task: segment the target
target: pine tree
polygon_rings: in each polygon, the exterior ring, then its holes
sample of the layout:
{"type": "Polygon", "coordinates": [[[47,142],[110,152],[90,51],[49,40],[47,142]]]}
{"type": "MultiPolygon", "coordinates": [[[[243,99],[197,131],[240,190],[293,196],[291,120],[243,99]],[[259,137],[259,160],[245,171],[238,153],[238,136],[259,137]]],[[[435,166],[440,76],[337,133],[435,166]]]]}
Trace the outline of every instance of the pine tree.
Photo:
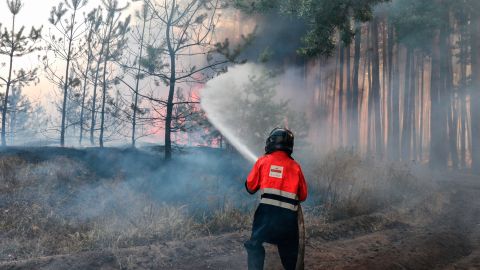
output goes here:
{"type": "Polygon", "coordinates": [[[32,27],[30,34],[26,35],[24,33],[25,27],[17,28],[16,21],[17,17],[23,6],[22,0],[7,0],[7,5],[12,17],[12,24],[10,29],[5,28],[3,32],[0,32],[0,55],[6,56],[8,59],[8,68],[7,77],[0,76],[0,80],[4,82],[6,86],[2,107],[2,125],[1,136],[2,146],[6,147],[6,131],[7,117],[10,89],[15,86],[19,87],[38,81],[37,68],[35,68],[28,70],[21,69],[15,72],[14,69],[14,59],[27,55],[39,50],[41,48],[37,43],[41,37],[41,27],[37,29],[32,27]]]}
{"type": "Polygon", "coordinates": [[[100,114],[101,118],[100,127],[99,143],[100,147],[104,147],[105,120],[107,92],[109,86],[107,74],[107,71],[109,63],[118,60],[121,56],[126,45],[127,38],[127,34],[129,30],[130,16],[129,16],[123,21],[121,20],[122,16],[121,12],[126,9],[129,5],[122,7],[119,6],[118,0],[102,0],[102,1],[107,13],[105,29],[106,28],[105,36],[102,37],[102,45],[105,49],[103,56],[103,61],[102,102],[101,110],[100,114]]]}
{"type": "Polygon", "coordinates": [[[165,140],[165,159],[172,159],[172,125],[174,109],[176,107],[175,94],[179,83],[193,80],[199,82],[205,81],[212,74],[218,73],[216,69],[234,60],[240,53],[239,47],[230,52],[229,41],[216,44],[212,42],[212,36],[219,17],[218,11],[221,6],[218,1],[201,1],[191,0],[182,2],[174,0],[163,2],[149,1],[150,7],[154,14],[153,19],[159,26],[160,34],[156,43],[149,45],[142,63],[148,74],[164,84],[168,89],[167,99],[164,103],[165,109],[164,118],[165,140]],[[205,65],[199,67],[182,63],[178,59],[192,56],[194,50],[198,54],[203,54],[207,56],[205,65]]]}

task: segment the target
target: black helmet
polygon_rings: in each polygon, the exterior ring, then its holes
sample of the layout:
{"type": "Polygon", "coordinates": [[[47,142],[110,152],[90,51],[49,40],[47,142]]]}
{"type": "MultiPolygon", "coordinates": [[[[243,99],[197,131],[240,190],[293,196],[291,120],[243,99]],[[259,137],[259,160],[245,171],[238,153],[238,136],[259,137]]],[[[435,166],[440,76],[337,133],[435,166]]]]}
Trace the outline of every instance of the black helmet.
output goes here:
{"type": "Polygon", "coordinates": [[[266,141],[265,151],[268,155],[269,154],[277,150],[280,150],[285,152],[290,155],[291,155],[293,151],[294,141],[294,137],[293,133],[289,130],[285,128],[274,128],[270,133],[266,141]]]}

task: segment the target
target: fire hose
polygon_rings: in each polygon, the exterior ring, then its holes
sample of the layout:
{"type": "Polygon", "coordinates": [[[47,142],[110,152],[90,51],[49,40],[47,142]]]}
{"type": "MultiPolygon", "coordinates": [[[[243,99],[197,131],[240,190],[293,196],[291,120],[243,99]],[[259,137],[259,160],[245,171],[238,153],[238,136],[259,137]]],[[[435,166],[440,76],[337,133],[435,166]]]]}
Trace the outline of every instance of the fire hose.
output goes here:
{"type": "Polygon", "coordinates": [[[303,211],[301,205],[299,205],[298,210],[298,219],[299,239],[299,246],[297,258],[296,270],[304,270],[304,265],[305,245],[306,244],[305,233],[304,218],[303,211]]]}

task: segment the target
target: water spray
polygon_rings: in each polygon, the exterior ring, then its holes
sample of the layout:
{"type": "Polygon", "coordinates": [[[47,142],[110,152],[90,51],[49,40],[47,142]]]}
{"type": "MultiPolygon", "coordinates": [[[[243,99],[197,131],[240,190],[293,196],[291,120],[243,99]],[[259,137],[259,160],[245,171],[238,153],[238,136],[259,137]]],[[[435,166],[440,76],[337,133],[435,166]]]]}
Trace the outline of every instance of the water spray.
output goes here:
{"type": "Polygon", "coordinates": [[[220,132],[237,151],[245,158],[252,163],[256,162],[259,157],[244,144],[240,140],[234,133],[234,132],[221,122],[220,118],[210,106],[206,106],[203,101],[201,103],[202,109],[207,113],[207,117],[212,125],[220,132]]]}

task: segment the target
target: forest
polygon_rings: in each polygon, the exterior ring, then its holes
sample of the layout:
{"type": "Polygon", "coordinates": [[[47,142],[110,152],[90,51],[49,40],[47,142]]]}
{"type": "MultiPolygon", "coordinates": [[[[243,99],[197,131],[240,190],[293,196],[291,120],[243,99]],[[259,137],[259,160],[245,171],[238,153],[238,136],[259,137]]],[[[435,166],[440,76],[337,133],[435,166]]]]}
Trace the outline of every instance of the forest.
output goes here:
{"type": "MultiPolygon", "coordinates": [[[[265,141],[273,128],[286,127],[295,134],[293,158],[302,165],[310,195],[303,204],[301,224],[305,234],[300,240],[302,269],[475,269],[480,266],[480,201],[477,197],[480,183],[480,69],[480,0],[61,0],[0,0],[0,107],[1,111],[0,182],[0,269],[247,269],[247,254],[242,245],[249,236],[259,196],[248,196],[244,184],[253,163],[266,152],[265,141]]],[[[275,247],[266,244],[265,269],[282,269],[275,247]]]]}
{"type": "Polygon", "coordinates": [[[479,157],[474,138],[478,137],[476,94],[479,77],[478,58],[478,5],[476,1],[361,1],[306,2],[297,7],[289,1],[218,1],[160,4],[149,1],[126,3],[104,0],[96,7],[86,1],[66,1],[52,7],[47,24],[34,26],[29,31],[15,23],[25,3],[7,0],[9,19],[2,29],[2,145],[28,142],[27,137],[43,140],[45,144],[104,146],[105,141],[135,144],[137,140],[161,133],[166,135],[156,137],[165,147],[166,158],[170,156],[171,145],[185,144],[185,138],[197,135],[196,144],[211,145],[220,136],[208,123],[199,106],[199,92],[208,80],[228,70],[228,66],[248,61],[269,63],[279,73],[292,66],[302,68],[302,93],[309,104],[303,112],[307,115],[311,140],[320,139],[329,145],[351,147],[363,153],[394,160],[411,160],[446,168],[476,170],[479,157]],[[23,93],[23,88],[36,86],[40,81],[48,82],[48,91],[56,91],[57,100],[50,104],[33,100],[23,93]],[[288,22],[295,33],[281,36],[282,30],[272,26],[276,20],[288,22]],[[38,55],[38,63],[26,68],[16,62],[28,55],[38,55]],[[289,43],[280,48],[274,42],[289,43]],[[172,139],[172,134],[179,134],[178,140],[172,139]],[[176,18],[169,22],[166,17],[176,18]],[[177,5],[179,9],[168,9],[177,5]]]}
{"type": "Polygon", "coordinates": [[[476,1],[397,1],[380,7],[370,23],[362,25],[356,22],[344,41],[340,36],[340,43],[335,50],[335,58],[327,60],[320,59],[310,65],[312,80],[319,80],[316,106],[329,108],[325,115],[331,126],[332,137],[337,145],[358,146],[361,151],[396,160],[414,160],[428,163],[435,168],[447,168],[460,169],[477,167],[476,140],[478,136],[476,94],[478,86],[478,35],[479,27],[476,13],[478,9],[476,1]],[[334,69],[322,73],[327,65],[335,65],[334,69]]]}

